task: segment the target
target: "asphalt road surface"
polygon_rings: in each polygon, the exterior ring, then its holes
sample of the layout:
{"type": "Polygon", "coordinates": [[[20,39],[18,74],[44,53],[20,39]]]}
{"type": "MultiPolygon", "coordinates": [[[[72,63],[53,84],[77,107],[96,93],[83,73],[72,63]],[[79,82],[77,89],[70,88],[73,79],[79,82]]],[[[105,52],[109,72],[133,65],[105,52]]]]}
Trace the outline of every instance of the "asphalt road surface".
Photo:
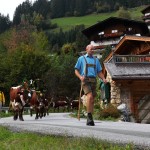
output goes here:
{"type": "Polygon", "coordinates": [[[49,135],[63,135],[73,137],[88,137],[100,139],[110,141],[114,143],[126,144],[127,143],[132,143],[138,147],[138,149],[146,149],[150,150],[150,124],[142,124],[127,122],[119,122],[105,121],[101,121],[95,120],[95,126],[86,126],[86,119],[80,119],[80,121],[76,118],[74,118],[70,117],[69,113],[51,113],[47,116],[41,119],[35,120],[35,116],[24,115],[24,121],[18,121],[20,120],[13,121],[13,117],[3,118],[0,119],[0,125],[9,127],[12,130],[17,132],[24,131],[36,132],[37,133],[49,135]]]}

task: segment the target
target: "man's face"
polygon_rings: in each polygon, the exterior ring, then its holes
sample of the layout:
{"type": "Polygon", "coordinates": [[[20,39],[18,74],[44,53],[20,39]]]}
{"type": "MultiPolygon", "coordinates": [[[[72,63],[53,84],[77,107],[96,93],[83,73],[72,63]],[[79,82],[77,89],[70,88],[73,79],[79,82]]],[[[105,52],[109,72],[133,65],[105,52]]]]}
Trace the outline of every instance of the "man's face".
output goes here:
{"type": "Polygon", "coordinates": [[[93,45],[89,45],[87,49],[88,50],[86,50],[89,55],[93,55],[94,51],[92,50],[94,50],[94,46],[93,45]]]}

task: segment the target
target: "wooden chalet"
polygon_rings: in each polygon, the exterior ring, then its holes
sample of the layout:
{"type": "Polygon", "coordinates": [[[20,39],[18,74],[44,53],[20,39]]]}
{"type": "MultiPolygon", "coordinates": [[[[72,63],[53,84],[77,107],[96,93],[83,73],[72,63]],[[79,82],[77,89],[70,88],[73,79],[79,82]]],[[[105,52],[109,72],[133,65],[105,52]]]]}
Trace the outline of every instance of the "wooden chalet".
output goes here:
{"type": "Polygon", "coordinates": [[[144,36],[148,36],[149,32],[149,30],[145,22],[143,21],[138,21],[121,18],[113,17],[111,17],[107,19],[97,23],[90,27],[83,30],[82,33],[91,41],[93,45],[97,47],[97,49],[103,49],[107,46],[109,45],[113,47],[114,47],[117,45],[124,35],[131,35],[144,36]]]}
{"type": "Polygon", "coordinates": [[[146,7],[141,11],[143,15],[142,18],[145,22],[147,25],[150,31],[150,5],[149,5],[146,7]]]}
{"type": "Polygon", "coordinates": [[[111,97],[111,103],[117,106],[121,103],[126,103],[133,116],[134,120],[133,119],[134,122],[143,123],[150,123],[150,37],[128,35],[123,37],[112,52],[106,59],[104,63],[105,68],[107,76],[107,79],[110,83],[111,89],[110,93],[111,97]]]}

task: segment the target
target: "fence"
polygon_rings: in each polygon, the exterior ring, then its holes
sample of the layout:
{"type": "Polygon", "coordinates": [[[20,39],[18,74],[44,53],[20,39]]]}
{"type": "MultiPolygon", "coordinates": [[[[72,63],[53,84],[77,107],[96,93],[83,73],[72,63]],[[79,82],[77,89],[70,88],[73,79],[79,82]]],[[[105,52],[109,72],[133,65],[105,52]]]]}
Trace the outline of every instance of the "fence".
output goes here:
{"type": "MultiPolygon", "coordinates": [[[[9,108],[10,107],[3,107],[2,106],[1,111],[3,111],[7,114],[8,114],[9,108]]],[[[30,113],[30,107],[24,107],[24,111],[30,113]]]]}
{"type": "Polygon", "coordinates": [[[114,55],[113,58],[115,63],[150,63],[150,55],[114,55]]]}

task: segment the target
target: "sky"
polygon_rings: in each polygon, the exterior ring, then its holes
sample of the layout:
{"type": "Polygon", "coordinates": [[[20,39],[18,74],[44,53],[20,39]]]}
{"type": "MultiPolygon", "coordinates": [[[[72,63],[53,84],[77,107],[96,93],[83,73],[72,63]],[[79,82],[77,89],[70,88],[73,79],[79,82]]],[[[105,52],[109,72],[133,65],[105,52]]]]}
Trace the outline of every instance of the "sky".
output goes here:
{"type": "MultiPolygon", "coordinates": [[[[16,9],[17,6],[18,8],[18,4],[19,5],[26,1],[27,0],[0,0],[0,13],[5,16],[6,16],[8,13],[11,21],[13,20],[13,16],[16,9]]],[[[29,1],[33,3],[33,2],[37,0],[31,0],[29,1]]]]}

